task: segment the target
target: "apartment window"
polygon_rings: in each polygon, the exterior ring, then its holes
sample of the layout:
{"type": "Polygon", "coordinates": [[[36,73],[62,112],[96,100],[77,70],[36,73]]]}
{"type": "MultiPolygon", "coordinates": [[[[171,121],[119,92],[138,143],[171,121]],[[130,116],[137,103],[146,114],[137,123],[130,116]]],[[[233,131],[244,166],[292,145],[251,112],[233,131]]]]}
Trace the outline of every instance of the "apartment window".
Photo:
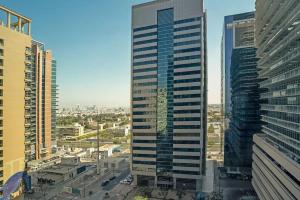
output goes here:
{"type": "MultiPolygon", "coordinates": [[[[0,130],[0,137],[3,137],[3,130],[0,130]]],[[[0,154],[0,156],[1,156],[1,155],[0,154]]]]}
{"type": "Polygon", "coordinates": [[[0,79],[0,86],[3,86],[3,79],[0,79]]]}
{"type": "Polygon", "coordinates": [[[157,25],[149,25],[151,26],[139,27],[134,29],[133,32],[136,32],[146,30],[157,28],[157,25]]]}
{"type": "Polygon", "coordinates": [[[146,37],[155,36],[157,35],[157,32],[148,32],[150,33],[146,33],[135,35],[133,37],[134,39],[146,37]]]}
{"type": "Polygon", "coordinates": [[[156,71],[157,69],[155,66],[154,68],[150,68],[140,69],[134,69],[133,72],[136,73],[147,72],[156,71]]]}
{"type": "Polygon", "coordinates": [[[3,157],[3,150],[0,150],[0,157],[3,157]]]}
{"type": "Polygon", "coordinates": [[[157,163],[154,161],[139,161],[135,160],[134,159],[133,164],[137,164],[150,165],[154,165],[157,163]]]}
{"type": "Polygon", "coordinates": [[[3,147],[3,140],[0,140],[0,147],[3,147]]]}
{"type": "Polygon", "coordinates": [[[0,56],[3,56],[4,54],[4,53],[3,49],[0,49],[0,56]]]}
{"type": "Polygon", "coordinates": [[[0,110],[0,117],[3,117],[3,110],[0,110]]]}
{"type": "Polygon", "coordinates": [[[0,99],[0,106],[3,106],[3,101],[4,100],[0,99]]]}
{"type": "Polygon", "coordinates": [[[196,24],[198,25],[184,26],[186,27],[175,28],[174,31],[176,32],[177,31],[181,31],[195,29],[201,28],[201,24],[196,24]]]}
{"type": "Polygon", "coordinates": [[[151,50],[156,50],[157,48],[157,46],[149,46],[151,47],[146,47],[133,49],[134,54],[135,52],[139,52],[151,50]]]}
{"type": "Polygon", "coordinates": [[[0,69],[0,76],[3,76],[3,69],[0,69]]]}
{"type": "Polygon", "coordinates": [[[3,46],[4,44],[4,40],[2,39],[0,39],[0,46],[3,46]]]}
{"type": "Polygon", "coordinates": [[[3,59],[0,59],[0,66],[3,66],[3,59]]]}

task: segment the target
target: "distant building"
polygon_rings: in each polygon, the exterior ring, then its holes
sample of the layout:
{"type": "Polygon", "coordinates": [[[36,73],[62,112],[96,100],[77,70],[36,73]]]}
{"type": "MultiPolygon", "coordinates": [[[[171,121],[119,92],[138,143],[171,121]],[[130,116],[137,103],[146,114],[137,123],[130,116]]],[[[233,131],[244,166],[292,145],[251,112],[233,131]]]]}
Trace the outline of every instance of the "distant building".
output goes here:
{"type": "Polygon", "coordinates": [[[256,134],[254,138],[252,172],[253,177],[252,183],[259,199],[283,199],[295,200],[300,198],[300,11],[300,0],[281,1],[267,0],[256,0],[256,37],[257,55],[260,59],[258,63],[259,73],[259,77],[263,79],[260,83],[260,87],[262,92],[260,96],[262,102],[261,107],[261,112],[263,125],[260,134],[256,134]]]}
{"type": "Polygon", "coordinates": [[[207,94],[206,31],[206,14],[204,10],[202,0],[166,0],[162,1],[153,1],[133,6],[132,11],[132,96],[132,173],[134,177],[135,184],[142,186],[193,190],[200,191],[202,187],[202,177],[205,173],[207,108],[207,94]]]}
{"type": "Polygon", "coordinates": [[[80,136],[84,134],[84,126],[81,125],[77,123],[73,124],[75,125],[66,126],[62,126],[58,127],[57,126],[58,138],[63,139],[65,139],[67,137],[73,137],[80,136]]]}
{"type": "Polygon", "coordinates": [[[225,78],[226,82],[228,77],[230,80],[230,90],[224,92],[231,92],[230,108],[230,113],[229,117],[230,121],[229,126],[225,131],[224,156],[224,167],[235,167],[244,168],[250,172],[251,171],[252,143],[253,134],[257,133],[260,129],[259,102],[258,79],[258,74],[256,53],[254,32],[255,28],[255,12],[249,12],[225,17],[226,24],[226,28],[231,31],[232,37],[232,41],[229,45],[230,47],[230,62],[228,67],[230,76],[225,78]]]}

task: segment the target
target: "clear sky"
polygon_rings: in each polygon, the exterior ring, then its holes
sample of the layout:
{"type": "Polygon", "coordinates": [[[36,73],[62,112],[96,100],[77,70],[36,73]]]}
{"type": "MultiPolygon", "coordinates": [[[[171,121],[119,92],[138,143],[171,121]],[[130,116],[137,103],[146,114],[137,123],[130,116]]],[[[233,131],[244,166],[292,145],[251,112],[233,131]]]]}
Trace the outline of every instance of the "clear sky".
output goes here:
{"type": "MultiPolygon", "coordinates": [[[[33,38],[46,44],[46,48],[53,50],[54,55],[57,60],[57,70],[59,89],[59,102],[60,106],[70,106],[78,104],[83,105],[120,106],[129,106],[130,90],[130,81],[131,5],[149,1],[150,0],[26,0],[22,1],[18,0],[2,1],[1,4],[22,14],[32,19],[32,34],[33,38]]],[[[208,13],[208,103],[220,103],[220,48],[223,20],[224,16],[249,11],[253,11],[255,6],[255,0],[205,0],[205,7],[208,13]]]]}

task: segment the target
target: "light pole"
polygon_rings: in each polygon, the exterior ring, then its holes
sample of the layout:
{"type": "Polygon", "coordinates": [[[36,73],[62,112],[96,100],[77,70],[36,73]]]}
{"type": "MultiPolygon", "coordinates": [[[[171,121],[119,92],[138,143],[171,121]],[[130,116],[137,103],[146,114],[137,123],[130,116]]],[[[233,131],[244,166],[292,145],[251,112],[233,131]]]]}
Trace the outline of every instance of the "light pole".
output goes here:
{"type": "MultiPolygon", "coordinates": [[[[100,162],[99,155],[100,157],[99,146],[100,148],[99,139],[99,122],[97,118],[97,175],[101,174],[100,173],[100,162]]],[[[99,118],[99,115],[98,116],[99,118]]]]}

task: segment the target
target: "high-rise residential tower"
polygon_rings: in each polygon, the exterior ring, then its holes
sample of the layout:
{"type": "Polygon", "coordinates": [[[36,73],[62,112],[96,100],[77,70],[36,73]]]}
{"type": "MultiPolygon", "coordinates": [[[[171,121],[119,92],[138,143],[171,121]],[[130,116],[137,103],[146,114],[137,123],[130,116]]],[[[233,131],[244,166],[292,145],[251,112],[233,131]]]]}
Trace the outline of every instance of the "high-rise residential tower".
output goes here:
{"type": "Polygon", "coordinates": [[[225,17],[225,31],[223,51],[226,56],[224,68],[225,73],[224,74],[225,83],[229,83],[229,86],[225,88],[225,93],[230,93],[230,105],[229,126],[225,131],[224,160],[224,167],[238,167],[246,173],[251,174],[252,154],[252,140],[253,134],[257,133],[260,129],[259,116],[259,100],[257,62],[256,53],[254,32],[255,28],[255,16],[254,12],[249,12],[240,14],[228,16],[225,17]]]}
{"type": "Polygon", "coordinates": [[[299,199],[300,195],[300,0],[281,1],[267,0],[256,0],[256,37],[257,55],[259,59],[258,66],[260,68],[259,75],[263,80],[260,84],[262,92],[260,96],[262,102],[261,109],[263,126],[260,134],[254,136],[252,173],[253,177],[252,182],[254,188],[260,199],[275,199],[294,200],[299,199]]]}
{"type": "Polygon", "coordinates": [[[33,138],[26,153],[26,160],[33,160],[43,158],[48,156],[51,154],[52,138],[53,133],[52,128],[55,128],[55,121],[53,122],[51,121],[55,120],[56,114],[56,62],[53,58],[51,50],[45,50],[44,44],[36,41],[32,41],[32,45],[31,49],[32,53],[32,76],[31,85],[32,119],[31,127],[34,134],[33,138]]]}
{"type": "Polygon", "coordinates": [[[135,184],[155,187],[201,190],[201,179],[205,171],[205,157],[207,100],[206,17],[202,0],[158,0],[133,6],[132,11],[132,79],[131,84],[132,126],[132,172],[135,177],[135,184]]]}
{"type": "Polygon", "coordinates": [[[31,107],[29,99],[31,98],[30,89],[30,84],[31,80],[30,76],[31,66],[30,68],[31,60],[31,43],[30,28],[31,20],[19,14],[4,7],[0,6],[0,186],[2,187],[5,182],[16,173],[24,171],[25,165],[25,135],[31,134],[30,124],[31,116],[30,107],[31,107]]]}

